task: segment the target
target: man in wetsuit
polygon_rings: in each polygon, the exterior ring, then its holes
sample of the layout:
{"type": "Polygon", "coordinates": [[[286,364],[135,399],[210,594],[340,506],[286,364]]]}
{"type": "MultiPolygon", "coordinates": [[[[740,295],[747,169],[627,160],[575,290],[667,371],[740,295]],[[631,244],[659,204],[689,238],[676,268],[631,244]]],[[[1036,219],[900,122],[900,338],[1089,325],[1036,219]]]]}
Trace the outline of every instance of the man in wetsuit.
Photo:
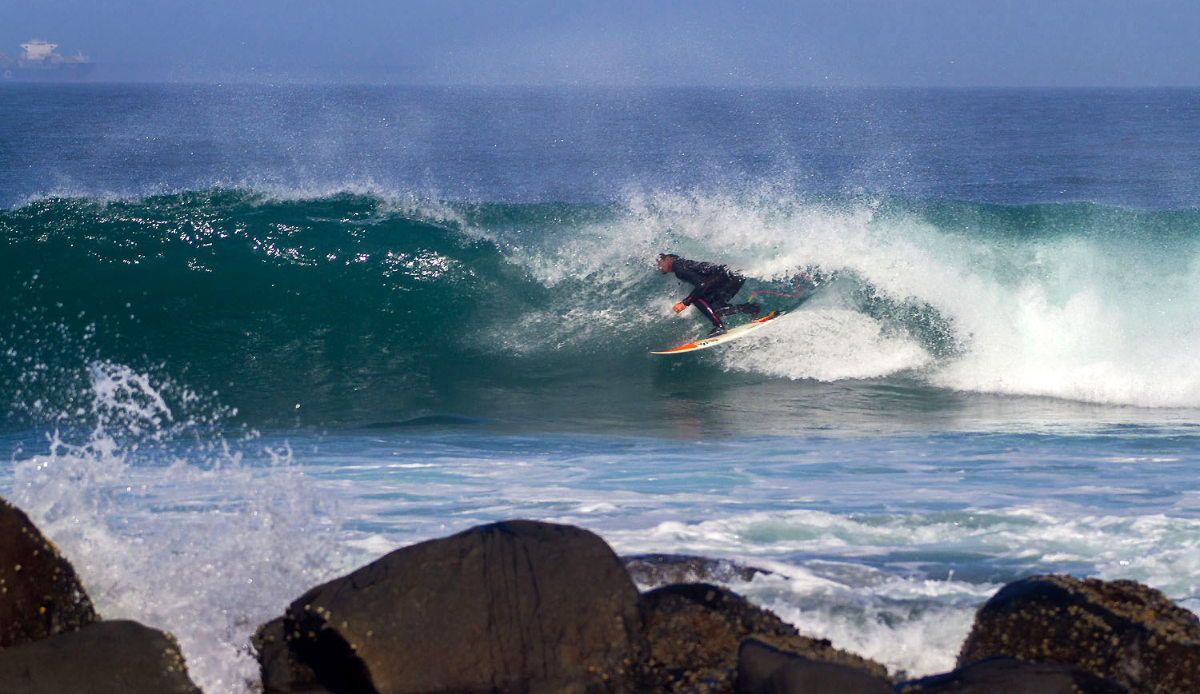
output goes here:
{"type": "Polygon", "coordinates": [[[760,306],[752,304],[729,305],[729,301],[740,289],[745,281],[744,277],[729,270],[726,266],[688,260],[673,254],[660,254],[656,265],[663,274],[674,273],[676,277],[695,286],[689,295],[672,307],[676,314],[693,305],[713,323],[714,328],[706,337],[712,337],[724,333],[726,329],[720,318],[738,313],[749,313],[752,319],[758,316],[760,306]]]}

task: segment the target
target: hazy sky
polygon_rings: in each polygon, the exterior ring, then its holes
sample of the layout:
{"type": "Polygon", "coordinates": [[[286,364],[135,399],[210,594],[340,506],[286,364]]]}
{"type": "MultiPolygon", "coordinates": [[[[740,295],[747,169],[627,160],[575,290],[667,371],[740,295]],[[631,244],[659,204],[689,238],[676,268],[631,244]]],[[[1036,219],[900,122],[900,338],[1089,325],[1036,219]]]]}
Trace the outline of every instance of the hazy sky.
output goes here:
{"type": "Polygon", "coordinates": [[[718,2],[699,0],[428,0],[423,2],[367,0],[0,0],[0,50],[15,58],[21,43],[36,37],[59,44],[59,54],[86,53],[99,65],[150,65],[178,78],[208,74],[254,74],[301,78],[307,75],[386,76],[390,81],[430,83],[814,85],[981,86],[1200,86],[1200,2],[1189,0],[821,0],[718,2]]]}

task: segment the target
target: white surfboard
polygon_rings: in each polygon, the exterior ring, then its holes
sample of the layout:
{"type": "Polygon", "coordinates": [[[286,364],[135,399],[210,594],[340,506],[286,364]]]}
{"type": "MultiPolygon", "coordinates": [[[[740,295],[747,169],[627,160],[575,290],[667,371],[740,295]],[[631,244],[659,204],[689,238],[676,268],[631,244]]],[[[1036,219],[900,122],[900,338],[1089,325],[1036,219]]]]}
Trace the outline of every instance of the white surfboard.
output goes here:
{"type": "Polygon", "coordinates": [[[685,353],[713,347],[739,339],[785,315],[788,311],[773,311],[767,315],[742,325],[729,329],[724,333],[716,336],[695,341],[667,350],[650,352],[651,354],[664,355],[685,353]]]}

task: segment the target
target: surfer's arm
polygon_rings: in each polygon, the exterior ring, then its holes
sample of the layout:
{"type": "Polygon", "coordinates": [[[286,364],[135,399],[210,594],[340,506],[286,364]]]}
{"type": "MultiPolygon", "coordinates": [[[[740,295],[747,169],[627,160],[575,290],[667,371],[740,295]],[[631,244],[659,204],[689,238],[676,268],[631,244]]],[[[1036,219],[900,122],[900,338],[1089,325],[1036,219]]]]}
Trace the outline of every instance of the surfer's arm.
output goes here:
{"type": "Polygon", "coordinates": [[[677,278],[683,281],[694,285],[694,289],[680,302],[684,307],[690,306],[703,290],[706,285],[706,278],[683,262],[676,262],[674,272],[677,278]]]}
{"type": "MultiPolygon", "coordinates": [[[[714,281],[725,275],[727,269],[723,266],[715,265],[708,263],[700,263],[677,259],[674,264],[673,271],[678,279],[694,285],[694,289],[681,302],[684,307],[691,306],[708,288],[714,281]]],[[[678,313],[683,309],[677,309],[678,313]]]]}
{"type": "Polygon", "coordinates": [[[717,275],[707,278],[696,274],[696,280],[687,280],[696,286],[689,295],[682,300],[683,306],[691,306],[709,287],[712,283],[718,279],[721,275],[717,275]]]}

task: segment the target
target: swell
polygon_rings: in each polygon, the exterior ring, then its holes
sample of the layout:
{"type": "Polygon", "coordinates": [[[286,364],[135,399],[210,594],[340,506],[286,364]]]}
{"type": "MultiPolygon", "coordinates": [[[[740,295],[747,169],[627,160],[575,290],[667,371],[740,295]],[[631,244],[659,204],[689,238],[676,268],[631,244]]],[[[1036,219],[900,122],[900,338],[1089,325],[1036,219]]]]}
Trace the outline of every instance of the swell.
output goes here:
{"type": "Polygon", "coordinates": [[[157,371],[203,393],[219,390],[227,401],[261,414],[317,405],[320,410],[353,409],[362,402],[370,409],[410,409],[421,399],[445,390],[440,377],[450,370],[469,379],[479,317],[505,306],[517,310],[538,298],[539,287],[514,266],[504,262],[493,243],[461,233],[452,219],[430,217],[414,209],[394,209],[391,202],[369,197],[343,195],[315,200],[277,200],[245,192],[216,190],[130,201],[43,200],[2,216],[4,250],[0,265],[9,314],[1,343],[10,355],[5,365],[13,409],[61,411],[84,386],[77,382],[90,362],[107,361],[157,371]]]}
{"type": "Polygon", "coordinates": [[[598,411],[638,412],[695,382],[747,376],[801,382],[897,379],[956,390],[1048,396],[1127,404],[1190,405],[1199,397],[1184,359],[1195,332],[1186,321],[1193,308],[1200,216],[1196,211],[1139,212],[1086,204],[1011,207],[896,198],[820,201],[765,195],[755,199],[697,195],[656,195],[610,204],[453,204],[355,194],[284,198],[243,190],[215,189],[128,200],[43,199],[0,214],[0,282],[4,296],[0,395],[11,427],[77,412],[101,364],[120,365],[174,384],[176,408],[197,397],[215,396],[253,423],[393,422],[438,415],[484,418],[532,408],[553,414],[587,401],[598,411]],[[646,357],[647,351],[693,335],[701,325],[668,309],[686,289],[652,271],[651,260],[662,249],[729,263],[749,275],[747,288],[788,292],[799,271],[819,279],[822,292],[790,323],[756,344],[669,365],[646,357]]]}

